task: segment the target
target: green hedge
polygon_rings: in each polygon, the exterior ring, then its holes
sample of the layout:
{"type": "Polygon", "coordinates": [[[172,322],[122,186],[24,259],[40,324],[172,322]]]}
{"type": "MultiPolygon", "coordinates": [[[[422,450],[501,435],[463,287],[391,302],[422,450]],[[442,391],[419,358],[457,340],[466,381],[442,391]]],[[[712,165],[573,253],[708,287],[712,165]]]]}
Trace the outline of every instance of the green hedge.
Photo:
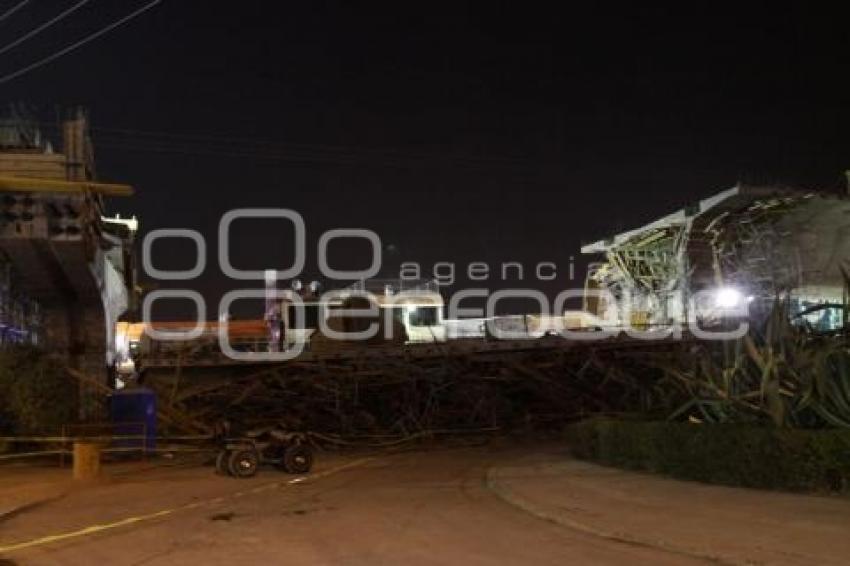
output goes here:
{"type": "Polygon", "coordinates": [[[592,419],[568,427],[567,433],[570,449],[576,457],[623,468],[656,472],[679,478],[727,485],[800,491],[850,491],[850,429],[808,430],[771,428],[748,425],[692,424],[676,422],[638,422],[592,419]]]}

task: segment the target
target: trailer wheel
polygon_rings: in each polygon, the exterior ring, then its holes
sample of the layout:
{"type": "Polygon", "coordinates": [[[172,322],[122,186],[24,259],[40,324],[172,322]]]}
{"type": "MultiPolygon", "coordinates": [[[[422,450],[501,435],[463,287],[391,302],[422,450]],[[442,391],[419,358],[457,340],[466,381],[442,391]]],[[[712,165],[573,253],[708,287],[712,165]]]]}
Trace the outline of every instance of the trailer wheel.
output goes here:
{"type": "Polygon", "coordinates": [[[313,461],[313,457],[312,450],[307,446],[300,444],[296,444],[287,448],[284,454],[283,462],[283,466],[286,472],[294,474],[303,474],[309,472],[312,467],[313,461]]]}
{"type": "Polygon", "coordinates": [[[246,449],[237,449],[231,452],[228,461],[228,469],[231,475],[238,478],[246,478],[253,477],[257,473],[259,462],[259,457],[256,450],[252,448],[246,449]]]}
{"type": "Polygon", "coordinates": [[[230,475],[229,466],[229,461],[230,453],[227,449],[223,449],[218,452],[216,457],[215,466],[215,470],[218,475],[230,475]]]}

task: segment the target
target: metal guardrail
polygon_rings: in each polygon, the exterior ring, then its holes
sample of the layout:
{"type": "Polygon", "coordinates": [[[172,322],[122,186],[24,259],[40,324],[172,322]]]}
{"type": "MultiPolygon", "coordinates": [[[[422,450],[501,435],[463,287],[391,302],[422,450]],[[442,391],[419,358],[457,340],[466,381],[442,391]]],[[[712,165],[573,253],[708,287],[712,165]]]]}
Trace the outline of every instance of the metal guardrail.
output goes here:
{"type": "Polygon", "coordinates": [[[0,443],[48,444],[61,446],[48,449],[0,454],[0,462],[19,459],[34,458],[58,455],[60,467],[65,467],[65,457],[73,454],[73,443],[80,441],[96,442],[109,446],[100,450],[103,453],[139,453],[144,461],[151,454],[162,453],[207,451],[210,449],[179,447],[158,448],[147,445],[152,438],[158,442],[178,442],[207,441],[213,438],[209,435],[159,436],[153,437],[147,436],[147,423],[89,423],[63,426],[60,436],[0,436],[0,443]],[[106,432],[109,428],[127,427],[139,426],[142,434],[117,434],[106,432]],[[138,441],[138,446],[113,446],[120,441],[138,441]]]}
{"type": "MultiPolygon", "coordinates": [[[[143,460],[147,459],[149,446],[148,445],[147,422],[123,422],[113,423],[78,423],[62,425],[62,435],[67,437],[74,438],[74,442],[80,441],[95,442],[101,444],[108,444],[109,448],[102,448],[101,452],[105,453],[116,452],[140,452],[143,460]],[[119,430],[124,431],[128,429],[138,428],[140,434],[114,434],[119,430]],[[133,442],[139,440],[139,446],[120,446],[120,442],[133,442]],[[132,435],[138,438],[125,438],[132,435]],[[119,445],[115,446],[116,441],[119,445]]],[[[60,456],[60,467],[64,467],[65,461],[64,452],[60,456]]]]}

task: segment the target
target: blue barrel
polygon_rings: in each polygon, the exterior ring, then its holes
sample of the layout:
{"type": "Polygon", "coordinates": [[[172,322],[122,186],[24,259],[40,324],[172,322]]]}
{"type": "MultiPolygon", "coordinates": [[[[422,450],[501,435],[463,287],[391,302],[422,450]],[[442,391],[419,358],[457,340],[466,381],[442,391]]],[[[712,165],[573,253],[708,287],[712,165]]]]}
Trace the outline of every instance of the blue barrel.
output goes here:
{"type": "Polygon", "coordinates": [[[156,393],[150,389],[143,387],[135,387],[114,392],[110,397],[110,416],[115,436],[138,436],[142,438],[122,439],[115,440],[112,446],[124,448],[133,448],[154,450],[156,442],[156,393]]]}

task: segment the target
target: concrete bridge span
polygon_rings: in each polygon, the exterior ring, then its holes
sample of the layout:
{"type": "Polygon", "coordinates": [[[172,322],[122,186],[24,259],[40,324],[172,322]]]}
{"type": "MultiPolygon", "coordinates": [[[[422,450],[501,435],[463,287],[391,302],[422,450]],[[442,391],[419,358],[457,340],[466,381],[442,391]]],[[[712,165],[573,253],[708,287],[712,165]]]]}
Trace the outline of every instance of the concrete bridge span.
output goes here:
{"type": "MultiPolygon", "coordinates": [[[[132,245],[137,226],[136,220],[111,219],[104,216],[104,197],[132,195],[129,185],[95,183],[93,161],[85,114],[78,112],[63,123],[63,153],[55,153],[49,145],[27,137],[26,122],[19,119],[0,123],[0,287],[0,343],[30,343],[64,359],[68,366],[83,372],[97,381],[107,385],[114,354],[114,330],[117,319],[134,306],[135,271],[132,245]]],[[[98,397],[87,390],[80,390],[80,417],[86,419],[100,418],[98,397]]]]}

